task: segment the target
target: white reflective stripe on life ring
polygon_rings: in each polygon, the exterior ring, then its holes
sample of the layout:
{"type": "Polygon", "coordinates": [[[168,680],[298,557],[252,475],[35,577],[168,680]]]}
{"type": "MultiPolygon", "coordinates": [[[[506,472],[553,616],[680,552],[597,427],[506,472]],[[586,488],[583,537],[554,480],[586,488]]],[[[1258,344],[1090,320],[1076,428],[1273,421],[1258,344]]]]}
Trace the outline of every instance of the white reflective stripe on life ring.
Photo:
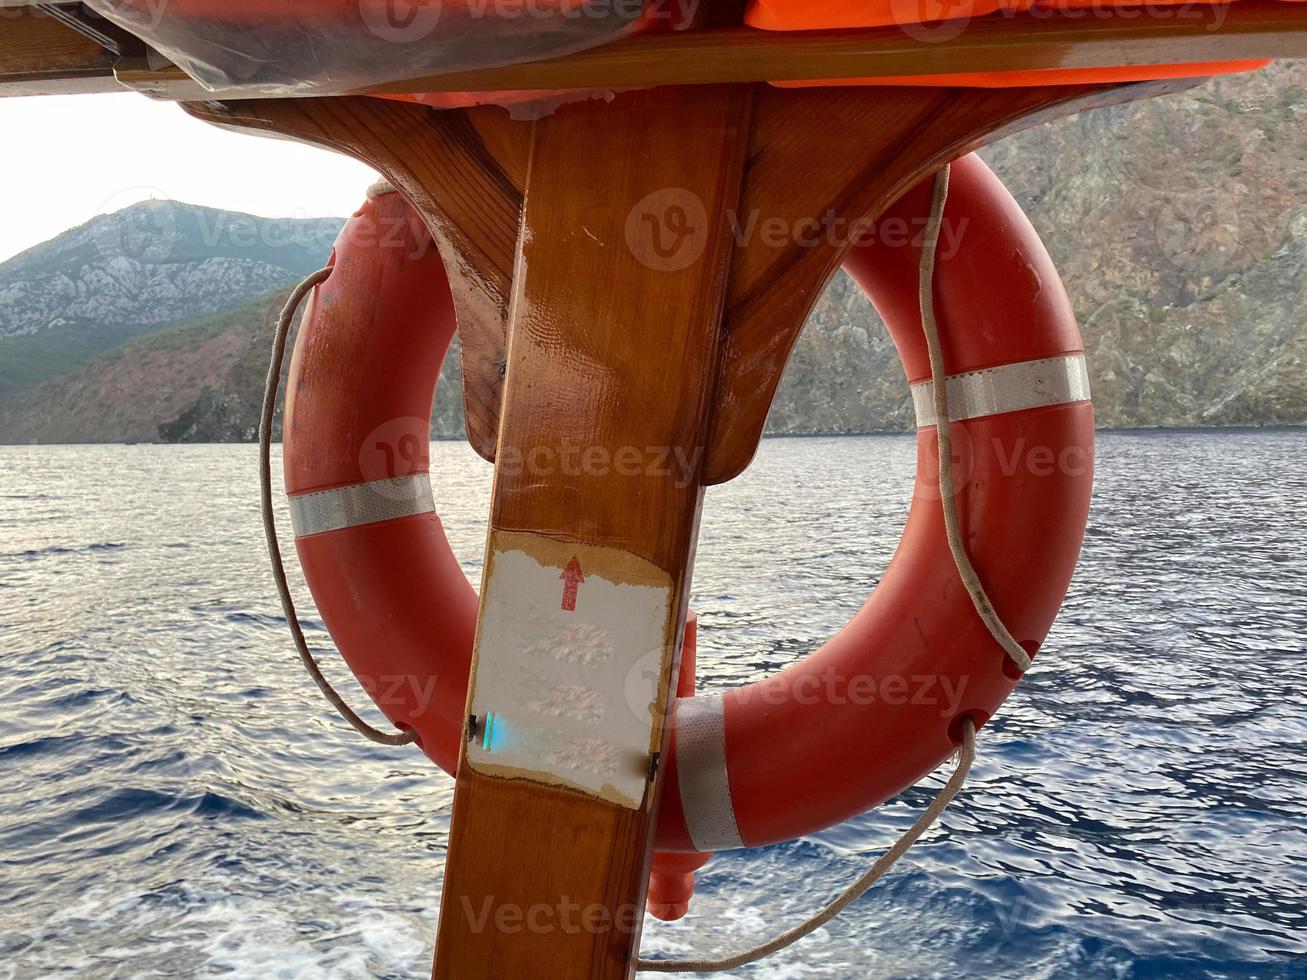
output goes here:
{"type": "Polygon", "coordinates": [[[429,474],[423,473],[404,477],[358,484],[296,496],[289,497],[292,524],[296,538],[434,512],[435,508],[429,474]]]}
{"type": "Polygon", "coordinates": [[[740,834],[732,801],[726,757],[724,711],[724,699],[720,696],[679,699],[676,703],[674,716],[678,781],[687,829],[697,850],[702,853],[741,848],[745,846],[740,834]]]}
{"type": "MultiPolygon", "coordinates": [[[[1060,357],[1020,362],[993,368],[950,376],[946,383],[951,419],[960,421],[1024,410],[1091,400],[1090,385],[1085,355],[1075,354],[1060,357]]],[[[918,428],[936,425],[933,381],[911,385],[918,428]]]]}

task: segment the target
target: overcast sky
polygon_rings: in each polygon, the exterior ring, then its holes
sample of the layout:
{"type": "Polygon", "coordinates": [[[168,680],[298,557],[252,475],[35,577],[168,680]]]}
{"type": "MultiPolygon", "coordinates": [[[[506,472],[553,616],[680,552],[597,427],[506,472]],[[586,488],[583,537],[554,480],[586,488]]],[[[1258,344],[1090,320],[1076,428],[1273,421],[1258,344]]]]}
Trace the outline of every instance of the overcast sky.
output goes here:
{"type": "Polygon", "coordinates": [[[4,179],[0,181],[0,262],[91,218],[155,196],[271,217],[346,216],[362,203],[367,186],[376,178],[369,168],[337,154],[289,142],[230,133],[189,118],[179,107],[129,93],[106,95],[0,99],[0,133],[3,139],[4,179]]]}

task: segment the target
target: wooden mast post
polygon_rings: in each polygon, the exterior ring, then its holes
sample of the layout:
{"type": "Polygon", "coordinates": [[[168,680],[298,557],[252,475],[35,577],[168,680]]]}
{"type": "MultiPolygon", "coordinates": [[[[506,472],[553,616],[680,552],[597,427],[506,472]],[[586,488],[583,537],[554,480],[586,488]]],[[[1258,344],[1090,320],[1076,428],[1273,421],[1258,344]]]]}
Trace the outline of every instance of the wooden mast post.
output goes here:
{"type": "Polygon", "coordinates": [[[535,125],[508,336],[508,367],[470,712],[470,732],[459,771],[434,976],[443,980],[516,977],[626,978],[638,949],[657,798],[655,777],[685,617],[691,558],[697,530],[731,237],[725,216],[739,193],[749,129],[747,89],[661,89],[627,97],[620,111],[600,102],[569,108],[535,125]]]}

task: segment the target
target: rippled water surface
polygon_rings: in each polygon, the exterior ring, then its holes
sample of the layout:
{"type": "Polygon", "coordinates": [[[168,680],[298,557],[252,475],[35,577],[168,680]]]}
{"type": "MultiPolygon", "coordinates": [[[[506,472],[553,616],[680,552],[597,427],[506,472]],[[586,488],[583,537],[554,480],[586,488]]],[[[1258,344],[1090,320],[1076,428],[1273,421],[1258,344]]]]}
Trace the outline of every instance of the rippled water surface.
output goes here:
{"type": "MultiPolygon", "coordinates": [[[[429,970],[453,784],[414,751],[373,748],[330,714],[294,658],[263,561],[252,447],[0,447],[0,977],[424,977],[429,970]]],[[[1307,507],[1307,432],[1103,434],[1096,506],[1074,590],[1037,666],[984,735],[974,781],[955,809],[869,897],[796,950],[736,975],[760,977],[1307,977],[1307,507]]],[[[915,446],[908,437],[768,441],[745,479],[709,494],[695,582],[704,687],[719,688],[772,671],[818,645],[853,613],[890,558],[905,516],[915,446]]],[[[649,924],[645,954],[727,953],[799,920],[860,871],[913,817],[938,784],[938,778],[836,831],[779,848],[720,857],[706,870],[691,918],[678,925],[649,924]]],[[[478,578],[491,473],[462,444],[436,446],[437,493],[451,538],[470,576],[478,578]]],[[[310,640],[326,650],[322,624],[308,617],[310,640]]]]}

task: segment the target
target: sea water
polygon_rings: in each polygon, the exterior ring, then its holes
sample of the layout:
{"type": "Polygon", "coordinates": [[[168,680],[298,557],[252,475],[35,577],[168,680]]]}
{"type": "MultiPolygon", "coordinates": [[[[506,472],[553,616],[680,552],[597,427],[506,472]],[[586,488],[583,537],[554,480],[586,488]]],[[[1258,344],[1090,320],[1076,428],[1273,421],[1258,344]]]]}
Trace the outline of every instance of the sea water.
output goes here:
{"type": "MultiPolygon", "coordinates": [[[[0,979],[63,977],[419,978],[429,975],[453,785],[414,750],[365,743],[325,705],[294,656],[267,569],[258,517],[255,453],[251,446],[0,448],[0,979]]],[[[934,831],[864,900],[797,948],[733,975],[758,978],[1001,977],[1307,977],[1307,431],[1101,434],[1095,504],[1076,582],[1038,663],[984,734],[971,785],[934,831]]],[[[768,440],[745,477],[708,495],[692,594],[700,622],[700,685],[715,691],[771,673],[814,649],[853,615],[893,554],[906,514],[916,447],[910,436],[768,440]]],[[[942,781],[939,775],[885,807],[824,834],[771,849],[722,855],[705,869],[691,915],[680,924],[648,923],[645,956],[728,954],[800,921],[862,871],[914,818],[942,781]]],[[[434,482],[446,528],[471,580],[479,581],[491,471],[460,443],[433,447],[434,482]]],[[[334,655],[296,569],[292,573],[310,641],[353,703],[372,709],[334,655]]]]}

